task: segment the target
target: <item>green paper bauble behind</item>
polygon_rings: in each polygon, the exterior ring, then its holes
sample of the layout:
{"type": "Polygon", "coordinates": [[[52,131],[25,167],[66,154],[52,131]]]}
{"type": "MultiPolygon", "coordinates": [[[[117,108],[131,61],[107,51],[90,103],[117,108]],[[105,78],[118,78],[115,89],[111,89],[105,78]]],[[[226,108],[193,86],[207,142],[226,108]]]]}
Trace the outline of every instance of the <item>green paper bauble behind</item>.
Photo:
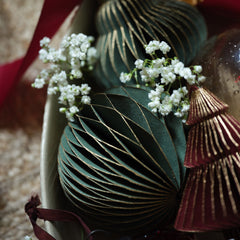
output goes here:
{"type": "Polygon", "coordinates": [[[152,40],[166,41],[172,48],[168,56],[172,57],[176,56],[187,65],[191,62],[206,39],[207,33],[205,22],[202,16],[196,8],[186,3],[173,0],[112,0],[106,2],[101,6],[97,15],[97,28],[99,35],[97,42],[97,49],[100,55],[100,59],[96,67],[95,72],[96,84],[100,85],[103,89],[107,89],[111,87],[120,85],[119,76],[121,72],[128,72],[134,68],[134,63],[136,59],[142,59],[151,57],[145,53],[144,46],[152,40]]]}
{"type": "Polygon", "coordinates": [[[80,210],[79,214],[85,217],[86,222],[95,228],[99,228],[116,232],[121,232],[133,234],[149,231],[156,228],[162,228],[174,221],[179,199],[178,195],[185,175],[183,164],[186,145],[184,132],[181,120],[172,116],[166,121],[157,117],[148,109],[144,107],[145,102],[138,103],[135,99],[143,97],[148,92],[142,89],[122,88],[112,90],[115,93],[97,94],[90,105],[86,105],[76,121],[68,124],[64,131],[59,148],[58,168],[61,185],[66,195],[75,206],[80,210]]]}

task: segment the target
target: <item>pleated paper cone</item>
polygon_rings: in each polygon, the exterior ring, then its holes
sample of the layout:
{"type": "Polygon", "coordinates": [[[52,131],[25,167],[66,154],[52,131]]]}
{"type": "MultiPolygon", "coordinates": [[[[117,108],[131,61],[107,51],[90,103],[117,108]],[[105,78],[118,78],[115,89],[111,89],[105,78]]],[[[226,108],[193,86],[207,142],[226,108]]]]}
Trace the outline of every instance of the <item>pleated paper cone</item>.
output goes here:
{"type": "Polygon", "coordinates": [[[235,155],[231,155],[225,158],[210,164],[200,167],[192,168],[185,188],[182,200],[176,220],[175,227],[177,230],[186,231],[195,231],[220,230],[239,226],[240,222],[239,214],[240,210],[239,204],[240,194],[239,182],[240,180],[239,170],[240,164],[239,165],[240,158],[238,153],[235,155]]]}
{"type": "Polygon", "coordinates": [[[191,104],[189,116],[187,123],[193,125],[189,133],[186,153],[184,165],[190,168],[189,174],[175,223],[175,229],[182,231],[198,231],[219,230],[238,227],[240,223],[240,207],[239,203],[240,197],[240,156],[239,152],[240,134],[239,135],[240,125],[233,117],[226,114],[227,105],[223,103],[212,94],[204,89],[194,89],[191,98],[191,104]]]}

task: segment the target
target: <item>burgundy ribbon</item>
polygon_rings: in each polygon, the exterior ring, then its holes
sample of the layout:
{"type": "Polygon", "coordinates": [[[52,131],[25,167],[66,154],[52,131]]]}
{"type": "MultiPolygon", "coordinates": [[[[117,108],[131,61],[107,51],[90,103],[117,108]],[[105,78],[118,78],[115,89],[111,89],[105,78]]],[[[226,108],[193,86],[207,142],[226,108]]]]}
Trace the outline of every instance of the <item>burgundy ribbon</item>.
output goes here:
{"type": "MultiPolygon", "coordinates": [[[[48,233],[36,224],[38,218],[39,219],[50,221],[74,222],[78,222],[84,228],[86,235],[91,235],[91,231],[81,218],[77,215],[71,212],[63,210],[47,209],[42,208],[38,208],[38,207],[41,203],[38,195],[34,196],[32,196],[28,203],[25,206],[25,211],[29,218],[33,227],[33,230],[36,237],[40,240],[55,240],[55,238],[53,237],[48,233]]],[[[92,239],[90,236],[88,239],[92,239]]]]}
{"type": "Polygon", "coordinates": [[[87,240],[92,240],[94,235],[103,234],[104,238],[100,239],[108,239],[112,240],[114,239],[123,240],[194,240],[194,235],[190,233],[186,233],[174,231],[175,230],[169,231],[156,231],[142,235],[133,237],[128,236],[120,237],[121,238],[115,236],[109,232],[102,230],[96,229],[98,230],[91,231],[81,218],[77,215],[75,213],[63,210],[46,209],[37,207],[41,204],[38,194],[37,196],[32,196],[28,203],[25,206],[25,211],[29,218],[32,225],[35,236],[40,240],[56,240],[50,234],[37,225],[37,219],[40,219],[53,222],[55,221],[70,222],[78,222],[82,226],[85,231],[87,240]]]}
{"type": "Polygon", "coordinates": [[[45,0],[42,9],[41,14],[28,50],[25,56],[12,62],[0,66],[0,107],[1,107],[5,99],[11,90],[21,78],[25,72],[37,56],[40,48],[39,41],[45,36],[50,38],[54,35],[61,25],[66,18],[76,6],[81,4],[82,0],[45,0]]]}

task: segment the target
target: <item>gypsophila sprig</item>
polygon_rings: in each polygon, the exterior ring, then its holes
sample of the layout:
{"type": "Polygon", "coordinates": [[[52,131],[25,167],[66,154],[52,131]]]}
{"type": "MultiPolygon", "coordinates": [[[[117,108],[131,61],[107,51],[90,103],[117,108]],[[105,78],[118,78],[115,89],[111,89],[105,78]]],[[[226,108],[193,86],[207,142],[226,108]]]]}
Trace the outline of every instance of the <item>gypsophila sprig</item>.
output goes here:
{"type": "Polygon", "coordinates": [[[150,43],[144,47],[147,54],[151,55],[152,59],[137,59],[135,62],[135,68],[129,73],[122,72],[120,75],[120,81],[125,84],[129,82],[133,77],[136,81],[136,84],[139,85],[139,77],[143,84],[154,88],[148,95],[150,101],[148,105],[153,111],[159,113],[164,116],[168,115],[171,111],[176,116],[182,118],[183,122],[185,121],[190,107],[189,103],[188,92],[186,85],[198,85],[205,81],[205,77],[201,75],[202,67],[197,65],[198,66],[185,67],[184,63],[180,61],[177,57],[172,58],[164,57],[157,57],[156,51],[161,51],[165,56],[172,48],[164,41],[160,42],[155,40],[148,42],[150,43]]]}
{"type": "Polygon", "coordinates": [[[90,46],[94,39],[94,38],[81,33],[79,34],[73,34],[64,37],[60,45],[60,48],[57,50],[50,46],[50,38],[44,37],[40,42],[41,49],[39,52],[39,58],[45,63],[49,63],[50,67],[41,71],[32,86],[36,88],[41,88],[47,84],[48,86],[48,95],[50,95],[59,93],[58,102],[64,106],[60,108],[60,112],[65,113],[68,120],[73,121],[74,119],[74,115],[81,110],[83,104],[88,104],[92,101],[89,95],[91,88],[87,83],[83,83],[84,77],[84,73],[91,71],[97,59],[97,52],[95,48],[90,46]],[[78,80],[80,81],[78,86],[75,81],[73,84],[73,80],[78,80]]]}
{"type": "Polygon", "coordinates": [[[25,235],[24,240],[32,240],[32,238],[28,236],[26,236],[25,235]]]}

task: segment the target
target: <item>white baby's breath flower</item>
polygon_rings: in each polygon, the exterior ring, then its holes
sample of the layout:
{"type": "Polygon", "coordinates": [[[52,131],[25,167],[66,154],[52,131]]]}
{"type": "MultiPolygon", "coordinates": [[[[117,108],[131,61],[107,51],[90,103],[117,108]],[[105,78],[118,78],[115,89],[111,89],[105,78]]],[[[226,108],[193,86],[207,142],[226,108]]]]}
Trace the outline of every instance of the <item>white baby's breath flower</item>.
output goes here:
{"type": "Polygon", "coordinates": [[[91,99],[88,95],[91,89],[88,84],[77,85],[73,84],[69,84],[69,81],[74,79],[78,80],[83,78],[85,72],[93,69],[93,65],[96,61],[97,55],[96,49],[90,46],[94,39],[94,38],[81,33],[77,34],[74,33],[69,36],[65,36],[60,44],[60,48],[56,50],[55,48],[49,46],[50,42],[50,39],[46,37],[41,40],[40,44],[42,48],[39,52],[39,58],[45,63],[50,63],[50,69],[41,71],[33,84],[34,88],[41,88],[44,84],[48,84],[48,95],[59,93],[58,102],[64,106],[60,108],[60,112],[64,112],[69,121],[74,121],[74,116],[82,107],[86,103],[90,103],[91,99]]]}
{"type": "Polygon", "coordinates": [[[160,95],[157,91],[151,90],[148,95],[149,99],[152,101],[160,101],[161,92],[160,95]]]}
{"type": "Polygon", "coordinates": [[[165,54],[171,50],[171,47],[164,41],[158,42],[160,41],[152,40],[154,41],[150,41],[148,45],[146,45],[145,50],[147,54],[151,54],[156,53],[154,52],[158,50],[162,51],[163,54],[165,54]]]}
{"type": "Polygon", "coordinates": [[[40,49],[39,52],[39,59],[45,63],[48,62],[48,51],[45,49],[40,49]]]}
{"type": "Polygon", "coordinates": [[[167,74],[168,81],[169,83],[173,83],[176,79],[176,75],[174,73],[170,72],[167,74]]]}
{"type": "Polygon", "coordinates": [[[177,90],[173,90],[173,92],[170,97],[170,99],[172,103],[174,106],[178,106],[183,96],[180,91],[177,90]]]}
{"type": "Polygon", "coordinates": [[[174,82],[176,79],[176,75],[170,71],[169,72],[163,73],[162,74],[161,83],[167,85],[174,82]]]}
{"type": "Polygon", "coordinates": [[[41,40],[40,41],[40,46],[43,47],[48,47],[48,46],[50,42],[50,38],[46,37],[45,37],[41,40]]]}
{"type": "Polygon", "coordinates": [[[80,88],[79,88],[82,95],[88,95],[91,89],[91,87],[87,84],[81,84],[80,88]]]}
{"type": "Polygon", "coordinates": [[[73,34],[71,35],[69,41],[70,39],[70,45],[75,47],[76,46],[80,46],[80,44],[86,41],[88,41],[88,39],[87,35],[80,33],[78,34],[73,34]]]}
{"type": "Polygon", "coordinates": [[[175,58],[171,60],[171,64],[174,68],[180,61],[180,60],[176,58],[175,58]]]}
{"type": "Polygon", "coordinates": [[[192,72],[190,68],[189,67],[185,67],[183,68],[179,71],[179,75],[184,78],[186,79],[190,77],[192,74],[192,72]]]}
{"type": "Polygon", "coordinates": [[[162,94],[164,91],[164,86],[159,84],[156,84],[156,85],[155,89],[158,94],[162,94]]]}
{"type": "Polygon", "coordinates": [[[159,108],[159,113],[160,111],[161,115],[166,116],[172,111],[172,105],[169,101],[169,103],[163,104],[161,104],[159,108]]]}
{"type": "Polygon", "coordinates": [[[67,75],[65,71],[60,71],[62,72],[58,73],[53,74],[53,75],[50,80],[51,81],[54,83],[58,84],[60,83],[62,85],[66,85],[67,83],[67,75]]]}
{"type": "Polygon", "coordinates": [[[184,113],[180,111],[177,111],[173,114],[177,117],[182,118],[184,115],[184,113]]]}
{"type": "Polygon", "coordinates": [[[148,103],[148,105],[151,109],[151,111],[156,113],[156,111],[157,113],[160,107],[160,103],[159,99],[156,98],[155,100],[148,103]]]}
{"type": "Polygon", "coordinates": [[[143,68],[140,72],[140,76],[142,81],[146,83],[147,83],[151,81],[151,78],[148,74],[147,68],[143,68]]]}
{"type": "Polygon", "coordinates": [[[148,96],[151,101],[160,101],[161,95],[164,91],[164,89],[163,85],[156,84],[155,90],[151,90],[148,95],[148,96]]]}
{"type": "Polygon", "coordinates": [[[204,76],[199,76],[198,78],[198,82],[201,83],[203,83],[206,79],[206,77],[204,76]]]}
{"type": "Polygon", "coordinates": [[[56,73],[61,71],[62,67],[56,64],[51,64],[50,69],[52,73],[56,73]]]}
{"type": "Polygon", "coordinates": [[[157,50],[159,50],[159,41],[153,40],[154,41],[150,41],[148,45],[146,45],[145,50],[147,54],[152,54],[157,50]]]}
{"type": "Polygon", "coordinates": [[[202,71],[202,67],[197,65],[189,67],[185,67],[184,63],[180,61],[177,57],[171,58],[166,58],[164,57],[160,58],[156,57],[156,51],[160,51],[164,54],[167,54],[172,48],[164,41],[160,42],[154,40],[149,42],[145,47],[145,52],[151,55],[152,59],[137,59],[135,62],[135,68],[129,73],[121,73],[120,77],[121,81],[125,83],[129,81],[133,75],[138,86],[138,79],[139,75],[141,80],[146,86],[156,87],[148,93],[148,97],[150,101],[148,105],[153,112],[157,112],[166,117],[172,111],[177,117],[181,117],[184,122],[187,117],[187,113],[190,107],[189,103],[187,87],[183,85],[190,84],[188,85],[198,84],[205,80],[205,77],[200,75],[202,71]]]}
{"type": "Polygon", "coordinates": [[[79,42],[80,42],[90,41],[88,40],[93,41],[93,38],[92,36],[88,36],[82,33],[80,33],[76,35],[76,39],[77,38],[79,42]],[[92,40],[90,40],[91,38],[92,40]]]}
{"type": "Polygon", "coordinates": [[[176,64],[175,62],[173,66],[174,68],[174,73],[176,74],[180,74],[181,71],[183,74],[182,70],[184,69],[184,64],[182,62],[178,61],[176,64]]]}
{"type": "Polygon", "coordinates": [[[146,67],[145,70],[149,78],[158,78],[158,77],[160,73],[158,69],[156,68],[146,67]]]}
{"type": "Polygon", "coordinates": [[[81,45],[80,47],[81,51],[86,53],[90,46],[90,42],[86,41],[84,41],[81,45]]]}
{"type": "Polygon", "coordinates": [[[74,114],[68,111],[65,112],[66,117],[69,121],[74,122],[74,114]]]}
{"type": "Polygon", "coordinates": [[[188,112],[190,108],[190,104],[183,104],[182,107],[182,112],[184,113],[188,112]]]}
{"type": "Polygon", "coordinates": [[[187,90],[186,86],[184,86],[180,88],[177,90],[183,94],[183,96],[186,96],[188,94],[188,90],[187,90]]]}
{"type": "Polygon", "coordinates": [[[168,53],[171,49],[171,48],[166,42],[162,41],[161,43],[160,41],[159,48],[162,52],[164,54],[168,53]]]}
{"type": "Polygon", "coordinates": [[[70,58],[75,59],[85,60],[86,58],[86,52],[82,52],[81,49],[80,49],[77,47],[70,47],[69,50],[69,54],[70,58]]]}
{"type": "Polygon", "coordinates": [[[202,66],[198,65],[196,65],[193,67],[196,73],[201,73],[202,71],[202,66]]]}
{"type": "Polygon", "coordinates": [[[166,67],[162,67],[161,72],[162,75],[166,75],[171,72],[172,72],[172,67],[170,66],[164,66],[166,67]]]}
{"type": "Polygon", "coordinates": [[[87,52],[87,61],[89,65],[91,65],[95,64],[98,58],[98,56],[96,48],[92,47],[90,47],[87,52]]]}
{"type": "Polygon", "coordinates": [[[160,73],[161,71],[161,67],[162,69],[163,63],[164,63],[166,59],[163,57],[161,58],[159,58],[152,60],[152,64],[153,68],[159,69],[160,73]]]}
{"type": "Polygon", "coordinates": [[[47,90],[48,95],[55,95],[59,90],[57,86],[51,87],[49,86],[47,90]]]}
{"type": "Polygon", "coordinates": [[[44,69],[40,72],[39,76],[45,80],[46,82],[47,78],[48,80],[51,72],[51,70],[48,70],[44,69]]]}
{"type": "Polygon", "coordinates": [[[122,83],[126,83],[130,81],[131,79],[131,75],[127,73],[122,72],[120,75],[120,80],[122,83]]]}
{"type": "Polygon", "coordinates": [[[73,114],[75,114],[75,113],[79,112],[79,108],[76,106],[72,106],[69,108],[69,112],[73,114]]]}
{"type": "Polygon", "coordinates": [[[68,36],[64,36],[61,42],[60,47],[63,49],[65,49],[69,47],[70,45],[70,37],[68,36]]]}
{"type": "Polygon", "coordinates": [[[31,85],[34,87],[39,89],[44,87],[43,86],[45,85],[45,79],[41,78],[36,78],[34,83],[31,85]]]}
{"type": "Polygon", "coordinates": [[[86,96],[82,96],[81,101],[83,104],[90,104],[91,102],[91,98],[90,97],[85,95],[86,96]]]}
{"type": "Polygon", "coordinates": [[[68,110],[67,109],[66,107],[61,107],[60,109],[59,107],[59,112],[64,113],[68,110]]]}
{"type": "Polygon", "coordinates": [[[79,59],[75,58],[71,58],[70,60],[71,68],[74,69],[79,69],[80,71],[81,67],[81,61],[79,59]]]}
{"type": "Polygon", "coordinates": [[[186,79],[188,84],[190,85],[194,85],[196,82],[196,75],[192,75],[194,74],[190,75],[184,78],[186,79]]]}
{"type": "Polygon", "coordinates": [[[77,69],[72,69],[70,73],[72,77],[72,78],[79,79],[83,77],[83,74],[80,70],[80,69],[75,68],[77,69]]]}
{"type": "Polygon", "coordinates": [[[29,236],[25,236],[24,239],[25,240],[31,240],[33,239],[29,236]]]}
{"type": "Polygon", "coordinates": [[[143,67],[143,65],[144,61],[140,59],[137,59],[134,64],[135,64],[136,68],[138,69],[142,69],[143,67]]]}

